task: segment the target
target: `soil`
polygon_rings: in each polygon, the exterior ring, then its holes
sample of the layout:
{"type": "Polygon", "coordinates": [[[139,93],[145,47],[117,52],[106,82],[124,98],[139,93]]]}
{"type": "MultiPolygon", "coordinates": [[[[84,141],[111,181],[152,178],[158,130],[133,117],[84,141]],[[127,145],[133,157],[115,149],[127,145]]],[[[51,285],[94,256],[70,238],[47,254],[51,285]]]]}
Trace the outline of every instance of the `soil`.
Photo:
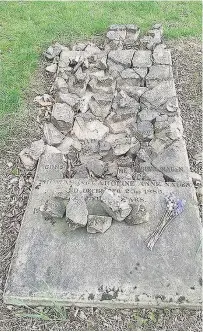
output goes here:
{"type": "MultiPolygon", "coordinates": [[[[41,137],[41,129],[36,120],[40,110],[33,102],[34,97],[48,92],[51,84],[50,76],[45,75],[45,65],[42,61],[30,87],[26,92],[27,100],[26,108],[20,113],[1,117],[0,124],[3,128],[9,128],[9,140],[0,143],[0,206],[2,225],[0,236],[0,255],[1,259],[0,276],[0,330],[19,330],[24,331],[33,330],[186,330],[201,331],[202,323],[201,311],[190,310],[168,309],[163,310],[159,309],[150,310],[146,309],[116,309],[78,308],[74,307],[68,308],[19,308],[3,304],[2,297],[3,290],[17,236],[19,231],[22,218],[27,202],[31,188],[34,175],[34,171],[28,172],[21,165],[18,155],[21,150],[34,140],[41,137]]],[[[201,175],[201,163],[196,162],[194,155],[202,150],[202,118],[201,103],[202,99],[201,88],[201,42],[195,39],[174,41],[166,44],[172,51],[173,67],[176,87],[183,119],[184,131],[190,162],[191,170],[201,175]]],[[[41,113],[45,111],[40,108],[41,113]]]]}

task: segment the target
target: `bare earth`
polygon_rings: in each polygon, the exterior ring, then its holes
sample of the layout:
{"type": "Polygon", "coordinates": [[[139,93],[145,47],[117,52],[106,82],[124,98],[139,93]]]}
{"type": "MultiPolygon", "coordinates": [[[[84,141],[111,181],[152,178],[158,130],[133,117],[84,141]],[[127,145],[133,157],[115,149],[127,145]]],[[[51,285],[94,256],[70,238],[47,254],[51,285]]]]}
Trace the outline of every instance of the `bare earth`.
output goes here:
{"type": "MultiPolygon", "coordinates": [[[[2,223],[2,231],[0,235],[0,255],[1,259],[0,274],[0,330],[19,330],[24,331],[33,330],[186,330],[201,331],[202,323],[201,311],[189,310],[134,309],[112,310],[107,309],[87,308],[80,309],[73,307],[65,309],[59,308],[19,308],[4,305],[2,301],[2,295],[5,281],[22,218],[30,192],[34,171],[30,172],[25,171],[19,161],[18,153],[32,141],[41,136],[41,131],[36,121],[38,112],[37,107],[33,105],[33,98],[39,94],[47,93],[51,80],[44,75],[44,66],[43,63],[29,91],[29,99],[27,103],[27,107],[22,116],[16,115],[2,117],[0,124],[3,128],[9,124],[11,134],[10,139],[6,144],[0,142],[0,211],[2,223]],[[10,167],[6,164],[10,162],[14,163],[10,167]]],[[[202,147],[201,131],[202,127],[202,116],[201,103],[202,99],[201,88],[201,42],[193,39],[167,43],[172,52],[174,75],[184,126],[188,152],[192,171],[201,174],[201,163],[197,163],[193,157],[197,153],[201,151],[202,147]]]]}

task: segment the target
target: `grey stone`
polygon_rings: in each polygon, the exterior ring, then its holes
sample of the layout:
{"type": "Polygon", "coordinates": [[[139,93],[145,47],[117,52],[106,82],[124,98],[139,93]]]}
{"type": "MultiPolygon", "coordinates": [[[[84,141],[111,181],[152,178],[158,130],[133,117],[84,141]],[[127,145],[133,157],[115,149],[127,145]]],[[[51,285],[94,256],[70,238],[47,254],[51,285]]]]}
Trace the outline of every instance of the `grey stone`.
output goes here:
{"type": "Polygon", "coordinates": [[[132,177],[133,173],[132,169],[129,167],[118,167],[117,174],[117,178],[120,180],[125,179],[130,180],[134,179],[132,177]]]}
{"type": "Polygon", "coordinates": [[[160,44],[161,45],[157,45],[154,50],[153,53],[154,64],[168,65],[172,66],[172,63],[170,50],[166,49],[165,49],[164,45],[160,44]]]}
{"type": "Polygon", "coordinates": [[[148,71],[148,68],[143,67],[139,68],[140,67],[134,67],[133,69],[143,80],[146,76],[148,71]]]}
{"type": "Polygon", "coordinates": [[[91,139],[95,139],[100,140],[109,132],[109,128],[102,123],[98,120],[94,120],[90,122],[85,122],[83,118],[81,116],[77,116],[79,117],[76,117],[73,128],[73,132],[78,139],[80,140],[91,139]]]}
{"type": "Polygon", "coordinates": [[[154,24],[152,28],[155,29],[161,29],[162,28],[162,24],[161,23],[158,23],[154,24]]]}
{"type": "Polygon", "coordinates": [[[140,51],[135,51],[135,53],[132,60],[133,67],[150,67],[152,64],[151,56],[152,58],[152,56],[150,51],[144,50],[138,50],[140,51]]]}
{"type": "Polygon", "coordinates": [[[20,159],[24,166],[27,170],[32,170],[36,165],[37,161],[30,156],[30,149],[28,148],[24,148],[19,154],[20,159]]]}
{"type": "Polygon", "coordinates": [[[142,87],[134,86],[135,87],[130,86],[126,86],[125,85],[124,90],[128,95],[129,96],[132,98],[133,98],[138,102],[140,101],[140,97],[148,90],[146,87],[142,87]]]}
{"type": "Polygon", "coordinates": [[[89,43],[85,49],[85,53],[86,52],[92,55],[92,54],[96,54],[101,52],[100,48],[95,45],[96,44],[90,43],[90,45],[89,43]]]}
{"type": "Polygon", "coordinates": [[[142,140],[151,140],[154,136],[154,131],[152,123],[149,121],[139,121],[137,125],[137,129],[138,135],[142,140]]]}
{"type": "Polygon", "coordinates": [[[133,204],[131,213],[127,217],[125,220],[126,223],[130,225],[135,225],[144,223],[149,221],[149,216],[150,218],[149,212],[148,212],[146,207],[142,204],[133,204]]]}
{"type": "Polygon", "coordinates": [[[81,178],[87,179],[89,176],[87,169],[85,165],[79,165],[81,166],[77,166],[75,169],[76,171],[74,175],[74,178],[80,179],[81,178]]]}
{"type": "Polygon", "coordinates": [[[57,77],[54,83],[54,88],[58,91],[60,91],[63,95],[63,93],[67,93],[68,91],[68,85],[65,80],[66,79],[64,79],[61,77],[57,77]]]}
{"type": "Polygon", "coordinates": [[[69,201],[66,206],[66,220],[68,223],[71,229],[73,230],[80,227],[85,227],[87,223],[87,220],[88,212],[85,200],[83,196],[83,195],[72,194],[70,197],[69,201]]]}
{"type": "Polygon", "coordinates": [[[64,103],[55,103],[52,110],[51,119],[52,122],[55,127],[64,134],[66,134],[71,131],[73,124],[74,117],[74,113],[71,107],[68,105],[64,103]]]}
{"type": "MultiPolygon", "coordinates": [[[[94,297],[94,306],[129,308],[134,306],[149,307],[192,308],[201,308],[201,286],[198,279],[202,276],[201,265],[201,253],[198,249],[201,242],[201,224],[197,204],[196,195],[193,185],[187,182],[171,183],[158,183],[154,184],[148,181],[132,181],[111,179],[95,181],[83,179],[78,180],[70,179],[35,182],[29,201],[17,241],[4,293],[4,302],[13,305],[20,303],[31,306],[53,305],[53,296],[56,305],[91,306],[93,301],[88,298],[92,293],[94,297]],[[99,235],[89,234],[83,227],[74,232],[70,231],[66,222],[62,219],[54,225],[45,222],[38,208],[55,192],[74,192],[78,190],[79,195],[86,193],[88,205],[91,199],[94,208],[100,200],[101,194],[106,189],[118,191],[133,204],[141,204],[145,205],[150,216],[149,222],[134,226],[128,225],[124,222],[120,223],[115,222],[104,234],[99,235]],[[183,213],[173,220],[165,230],[151,253],[147,248],[144,240],[154,231],[166,208],[164,196],[173,193],[178,197],[187,201],[183,213]],[[118,290],[117,294],[113,300],[103,300],[102,295],[105,289],[114,289],[118,290]],[[180,296],[186,297],[181,304],[178,300],[180,296]],[[30,293],[36,288],[38,292],[30,293]],[[165,297],[157,298],[159,294],[165,297]],[[103,284],[103,290],[99,287],[103,284]],[[143,293],[148,294],[144,298],[143,293]]],[[[89,214],[93,212],[89,206],[89,214]]]]}
{"type": "Polygon", "coordinates": [[[153,65],[149,70],[149,72],[146,77],[146,86],[150,88],[152,88],[154,87],[162,81],[169,80],[171,80],[173,77],[172,67],[168,65],[153,65]]]}
{"type": "Polygon", "coordinates": [[[111,148],[111,147],[110,143],[103,140],[99,142],[99,148],[100,152],[105,152],[110,150],[111,148]]]}
{"type": "Polygon", "coordinates": [[[107,170],[106,174],[109,175],[111,175],[111,177],[116,177],[117,175],[118,168],[118,164],[114,161],[115,162],[108,162],[107,165],[107,170]]]}
{"type": "Polygon", "coordinates": [[[56,146],[60,144],[63,140],[65,136],[51,123],[45,123],[44,126],[44,135],[46,142],[50,145],[56,146]]]}
{"type": "Polygon", "coordinates": [[[75,51],[84,51],[87,46],[87,44],[83,43],[77,43],[77,44],[73,46],[72,50],[75,51]]]}
{"type": "Polygon", "coordinates": [[[29,150],[29,154],[31,157],[33,159],[37,161],[44,151],[45,149],[45,145],[43,140],[41,139],[33,142],[32,142],[29,150]]]}
{"type": "Polygon", "coordinates": [[[134,50],[115,50],[117,51],[113,51],[109,52],[108,57],[108,59],[107,64],[109,61],[110,60],[116,64],[121,65],[124,69],[127,68],[131,67],[132,60],[134,52],[134,50]]]}
{"type": "Polygon", "coordinates": [[[124,30],[119,30],[121,31],[117,30],[118,31],[114,30],[110,30],[109,32],[108,30],[106,37],[110,40],[117,41],[125,39],[126,35],[126,31],[124,30]]]}
{"type": "Polygon", "coordinates": [[[89,107],[92,113],[97,117],[103,120],[107,117],[110,111],[112,103],[112,96],[107,94],[106,94],[103,93],[93,94],[89,102],[89,107]]]}
{"type": "Polygon", "coordinates": [[[52,60],[61,53],[62,49],[61,45],[57,43],[54,45],[49,47],[44,54],[47,59],[52,60]]]}
{"type": "Polygon", "coordinates": [[[191,172],[190,175],[194,184],[201,183],[202,179],[201,175],[195,172],[191,172]]]}
{"type": "Polygon", "coordinates": [[[79,105],[80,99],[76,94],[66,93],[59,92],[57,95],[56,100],[57,102],[61,103],[65,103],[72,107],[73,107],[74,110],[78,110],[79,109],[79,105]]]}
{"type": "Polygon", "coordinates": [[[119,194],[118,193],[114,193],[110,190],[106,189],[102,195],[101,198],[102,204],[107,213],[115,220],[118,221],[123,221],[130,213],[132,209],[129,204],[128,200],[124,198],[119,194]]]}
{"type": "Polygon", "coordinates": [[[53,198],[55,197],[48,199],[45,203],[45,204],[40,207],[40,210],[42,214],[45,219],[59,218],[63,218],[64,214],[65,214],[66,208],[65,204],[63,200],[59,198],[53,198]]]}
{"type": "Polygon", "coordinates": [[[77,151],[81,151],[81,144],[78,140],[77,138],[73,137],[66,136],[60,145],[57,147],[60,152],[64,154],[68,154],[70,151],[72,147],[76,149],[77,151]]]}
{"type": "Polygon", "coordinates": [[[86,166],[90,173],[91,171],[95,176],[100,177],[102,177],[103,174],[105,169],[105,163],[103,161],[96,159],[90,158],[92,159],[90,159],[86,162],[86,166]]]}
{"type": "Polygon", "coordinates": [[[101,233],[105,233],[110,227],[112,222],[112,218],[107,216],[92,215],[88,215],[87,230],[88,233],[97,233],[97,232],[101,233]]]}
{"type": "Polygon", "coordinates": [[[46,67],[46,71],[47,71],[51,73],[56,73],[57,69],[57,64],[52,64],[46,67]]]}
{"type": "Polygon", "coordinates": [[[67,166],[66,162],[63,157],[62,153],[56,148],[52,146],[47,145],[44,152],[39,159],[39,160],[36,172],[35,179],[36,181],[41,180],[63,179],[65,175],[67,166]]]}
{"type": "Polygon", "coordinates": [[[112,133],[122,133],[124,130],[125,127],[125,131],[129,134],[131,133],[131,129],[130,131],[131,125],[137,120],[134,117],[128,118],[127,119],[122,121],[118,121],[114,122],[113,120],[114,118],[114,114],[110,116],[112,117],[108,117],[108,122],[109,128],[110,128],[112,133]]]}
{"type": "Polygon", "coordinates": [[[116,134],[110,134],[104,139],[109,143],[110,143],[113,149],[114,154],[117,156],[123,155],[136,145],[137,147],[137,141],[134,140],[134,138],[129,137],[124,133],[120,133],[116,134]]]}
{"type": "Polygon", "coordinates": [[[157,109],[163,106],[173,98],[176,97],[176,94],[174,82],[175,81],[172,80],[168,81],[164,81],[159,84],[152,89],[145,92],[140,98],[140,102],[144,104],[146,106],[150,108],[151,106],[157,109]]]}
{"type": "Polygon", "coordinates": [[[138,113],[138,117],[140,120],[141,121],[148,121],[152,122],[158,115],[158,112],[154,111],[150,109],[147,108],[138,113]]]}
{"type": "Polygon", "coordinates": [[[130,29],[128,28],[127,27],[127,26],[123,24],[112,24],[111,26],[110,24],[109,30],[116,31],[125,31],[126,29],[130,29]]]}
{"type": "Polygon", "coordinates": [[[152,161],[152,165],[155,167],[169,178],[170,178],[174,181],[189,181],[191,180],[189,168],[189,164],[187,154],[185,143],[183,140],[182,140],[175,142],[165,149],[152,161]]]}
{"type": "Polygon", "coordinates": [[[89,107],[89,103],[91,99],[92,95],[92,93],[87,91],[86,92],[85,94],[80,100],[79,108],[80,112],[85,113],[88,111],[89,107]]]}

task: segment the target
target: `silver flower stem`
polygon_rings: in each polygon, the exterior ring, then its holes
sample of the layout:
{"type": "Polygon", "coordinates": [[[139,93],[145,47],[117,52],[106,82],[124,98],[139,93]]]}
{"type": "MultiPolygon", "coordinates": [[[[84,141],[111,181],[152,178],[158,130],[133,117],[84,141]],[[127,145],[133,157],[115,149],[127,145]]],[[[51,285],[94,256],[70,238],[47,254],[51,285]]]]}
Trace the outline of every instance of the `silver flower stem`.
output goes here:
{"type": "Polygon", "coordinates": [[[157,226],[153,233],[147,238],[146,243],[148,249],[151,250],[152,250],[154,246],[160,237],[166,227],[174,218],[170,218],[170,215],[166,212],[162,218],[160,223],[157,226]]]}

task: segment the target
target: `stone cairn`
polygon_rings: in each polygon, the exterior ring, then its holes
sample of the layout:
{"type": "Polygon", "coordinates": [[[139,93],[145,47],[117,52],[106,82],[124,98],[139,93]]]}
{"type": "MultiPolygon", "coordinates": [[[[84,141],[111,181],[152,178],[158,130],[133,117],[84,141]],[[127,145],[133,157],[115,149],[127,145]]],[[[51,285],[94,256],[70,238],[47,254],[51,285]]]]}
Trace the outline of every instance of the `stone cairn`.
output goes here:
{"type": "MultiPolygon", "coordinates": [[[[162,41],[162,28],[161,24],[155,24],[145,37],[139,38],[140,30],[136,25],[114,25],[110,26],[103,46],[99,48],[94,44],[77,44],[71,49],[58,44],[49,47],[45,53],[46,58],[53,62],[45,69],[54,75],[55,80],[51,89],[51,95],[38,96],[35,100],[43,105],[52,105],[50,121],[44,124],[44,135],[43,139],[33,142],[30,148],[26,148],[19,155],[26,169],[33,169],[41,155],[48,149],[54,149],[63,154],[67,162],[67,170],[64,177],[71,178],[115,179],[120,180],[156,180],[165,182],[171,179],[160,168],[159,154],[165,149],[174,144],[182,137],[183,129],[174,84],[170,51],[166,49],[162,41]]],[[[125,221],[129,224],[136,224],[148,221],[149,216],[144,205],[130,206],[128,200],[106,189],[101,198],[101,202],[108,215],[104,216],[88,215],[85,198],[71,195],[67,200],[54,197],[45,203],[41,210],[45,218],[62,218],[66,213],[66,219],[72,229],[87,226],[87,231],[93,233],[106,231],[111,225],[112,219],[116,221],[125,221]]]]}

